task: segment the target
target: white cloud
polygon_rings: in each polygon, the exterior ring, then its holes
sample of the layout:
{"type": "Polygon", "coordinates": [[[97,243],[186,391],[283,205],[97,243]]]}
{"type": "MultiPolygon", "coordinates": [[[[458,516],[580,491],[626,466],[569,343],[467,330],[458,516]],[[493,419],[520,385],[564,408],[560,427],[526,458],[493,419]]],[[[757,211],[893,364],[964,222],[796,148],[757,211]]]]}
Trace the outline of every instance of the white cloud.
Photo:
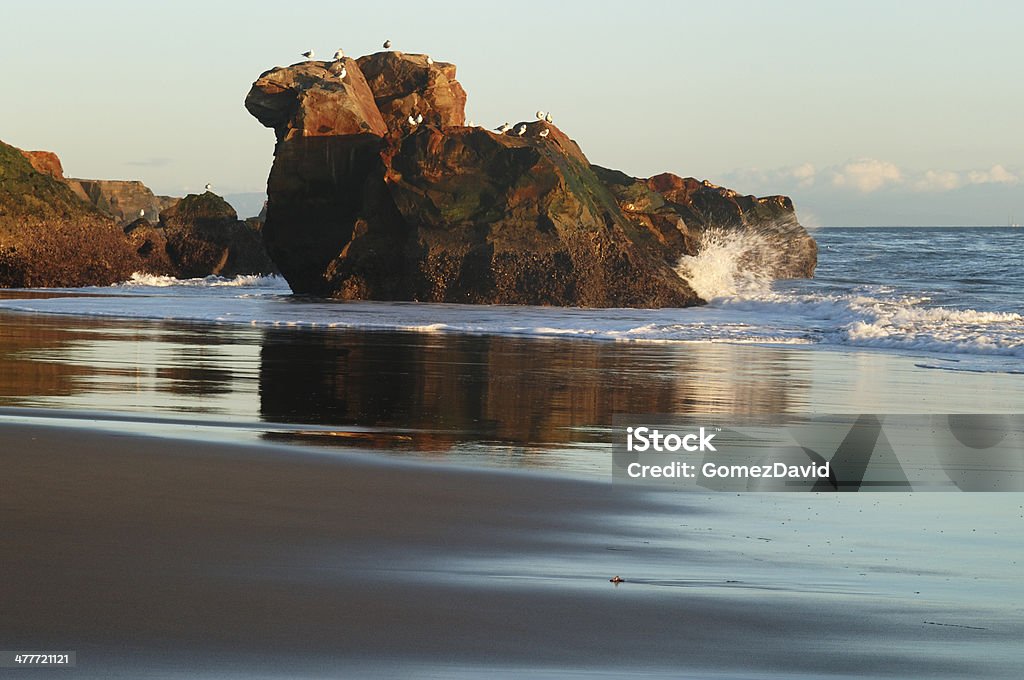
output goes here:
{"type": "Polygon", "coordinates": [[[809,162],[794,166],[781,167],[765,170],[754,168],[742,168],[726,173],[723,180],[727,186],[734,187],[741,191],[758,190],[777,191],[793,187],[806,188],[814,184],[817,172],[815,166],[809,162]]]}
{"type": "Polygon", "coordinates": [[[936,192],[947,191],[959,188],[962,184],[962,179],[959,173],[950,171],[936,170],[928,170],[913,180],[912,186],[916,191],[929,192],[936,192]]]}
{"type": "Polygon", "coordinates": [[[832,177],[830,182],[837,187],[852,187],[863,193],[875,192],[888,184],[899,184],[903,182],[903,174],[899,168],[891,162],[865,158],[848,162],[831,170],[832,177]]]}
{"type": "Polygon", "coordinates": [[[968,181],[972,184],[1016,184],[1021,181],[1019,177],[1005,168],[1000,163],[987,170],[977,171],[972,171],[968,173],[968,181]]]}
{"type": "Polygon", "coordinates": [[[720,182],[741,192],[774,193],[791,193],[801,190],[809,191],[830,186],[845,192],[867,194],[887,189],[894,189],[909,192],[938,194],[952,191],[973,185],[992,184],[1011,186],[1024,183],[1024,173],[1009,169],[999,164],[983,170],[959,170],[929,169],[922,171],[904,169],[889,161],[870,158],[863,158],[819,169],[811,162],[765,170],[756,168],[738,169],[725,174],[720,182]]]}
{"type": "Polygon", "coordinates": [[[802,188],[808,187],[814,184],[816,173],[816,169],[814,165],[810,163],[803,163],[801,165],[788,169],[791,177],[797,180],[797,185],[802,188]]]}

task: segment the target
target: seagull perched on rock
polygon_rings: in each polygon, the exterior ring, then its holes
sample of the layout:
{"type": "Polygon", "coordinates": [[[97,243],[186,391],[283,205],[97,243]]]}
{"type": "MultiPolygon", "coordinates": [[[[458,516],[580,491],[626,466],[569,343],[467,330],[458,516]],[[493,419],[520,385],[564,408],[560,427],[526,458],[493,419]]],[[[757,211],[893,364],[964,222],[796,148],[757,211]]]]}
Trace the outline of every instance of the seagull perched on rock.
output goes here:
{"type": "Polygon", "coordinates": [[[313,50],[309,50],[307,51],[302,53],[301,55],[309,60],[313,59],[315,55],[313,50]]]}
{"type": "Polygon", "coordinates": [[[338,73],[338,78],[340,79],[344,79],[347,75],[347,69],[343,66],[340,71],[338,73]]]}
{"type": "Polygon", "coordinates": [[[512,126],[509,122],[505,122],[495,130],[500,133],[504,133],[508,131],[512,126]]]}
{"type": "Polygon", "coordinates": [[[426,62],[428,65],[432,65],[434,62],[432,58],[428,55],[426,58],[426,62]]]}
{"type": "Polygon", "coordinates": [[[549,129],[543,129],[539,134],[540,138],[545,138],[549,135],[550,131],[549,129]]]}
{"type": "Polygon", "coordinates": [[[417,120],[410,114],[407,119],[408,124],[413,127],[417,125],[417,120]]]}
{"type": "Polygon", "coordinates": [[[545,116],[545,112],[539,109],[536,113],[536,118],[539,120],[544,120],[545,116]]]}
{"type": "Polygon", "coordinates": [[[549,111],[545,116],[544,120],[549,123],[553,123],[553,118],[551,113],[549,111]]]}
{"type": "Polygon", "coordinates": [[[383,44],[383,48],[386,49],[390,49],[392,44],[393,43],[389,40],[385,40],[383,44]]]}
{"type": "Polygon", "coordinates": [[[139,213],[139,217],[141,218],[145,217],[145,211],[144,209],[140,209],[139,213]]]}
{"type": "Polygon", "coordinates": [[[204,186],[206,192],[208,192],[212,190],[212,184],[208,183],[204,186]]]}
{"type": "Polygon", "coordinates": [[[344,54],[343,50],[340,48],[335,52],[334,57],[334,61],[339,61],[343,59],[345,55],[344,54]]]}
{"type": "Polygon", "coordinates": [[[525,133],[527,128],[526,124],[521,124],[516,131],[517,135],[521,136],[525,133]]]}
{"type": "Polygon", "coordinates": [[[422,123],[424,119],[422,115],[423,114],[417,114],[416,119],[415,117],[415,122],[417,125],[422,123]]]}

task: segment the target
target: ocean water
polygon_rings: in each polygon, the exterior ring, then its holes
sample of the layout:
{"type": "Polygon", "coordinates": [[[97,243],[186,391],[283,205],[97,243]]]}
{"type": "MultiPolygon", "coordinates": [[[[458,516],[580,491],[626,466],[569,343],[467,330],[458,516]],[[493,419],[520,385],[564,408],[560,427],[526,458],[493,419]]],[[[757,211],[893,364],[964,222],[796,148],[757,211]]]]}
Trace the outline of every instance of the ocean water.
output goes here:
{"type": "Polygon", "coordinates": [[[813,280],[772,281],[757,272],[741,272],[736,263],[762,246],[758,238],[711,234],[701,256],[681,260],[678,270],[709,303],[704,307],[659,310],[570,308],[378,302],[341,302],[293,296],[283,278],[273,277],[206,278],[185,281],[141,274],[117,286],[66,291],[81,294],[0,300],[0,308],[33,312],[112,317],[199,321],[267,327],[315,327],[572,338],[639,343],[743,343],[804,346],[810,349],[848,348],[910,353],[921,358],[920,366],[957,371],[1024,372],[1024,308],[1024,228],[823,228],[813,232],[819,244],[819,266],[813,280]]]}

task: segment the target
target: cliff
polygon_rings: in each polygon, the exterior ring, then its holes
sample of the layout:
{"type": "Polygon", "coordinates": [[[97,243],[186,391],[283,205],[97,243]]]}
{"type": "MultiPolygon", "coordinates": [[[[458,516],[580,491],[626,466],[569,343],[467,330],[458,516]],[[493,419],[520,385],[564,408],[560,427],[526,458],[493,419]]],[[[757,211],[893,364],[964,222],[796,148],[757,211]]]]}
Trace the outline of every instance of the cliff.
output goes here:
{"type": "Polygon", "coordinates": [[[454,302],[655,307],[699,304],[701,300],[674,269],[680,257],[700,250],[702,233],[709,227],[774,230],[773,245],[793,254],[775,276],[810,275],[814,268],[813,241],[799,225],[789,199],[747,197],[694,180],[638,179],[591,165],[578,145],[553,124],[537,120],[519,123],[503,133],[465,126],[466,93],[456,78],[456,66],[401,52],[385,52],[338,62],[310,61],[267,71],[252,85],[245,108],[276,135],[275,158],[268,182],[268,201],[263,237],[268,252],[295,292],[354,299],[396,299],[454,302]]]}
{"type": "Polygon", "coordinates": [[[91,285],[106,285],[126,279],[140,268],[140,261],[125,238],[122,230],[108,217],[79,197],[62,181],[59,159],[34,152],[35,162],[17,149],[0,141],[0,287],[73,287],[91,285]]]}
{"type": "Polygon", "coordinates": [[[135,221],[140,217],[145,217],[152,221],[158,220],[162,211],[176,203],[177,198],[156,195],[140,181],[120,180],[103,180],[68,178],[66,182],[71,189],[84,200],[88,201],[102,212],[110,216],[123,226],[135,221]]]}
{"type": "Polygon", "coordinates": [[[126,280],[136,271],[174,276],[180,278],[274,272],[275,268],[263,249],[259,223],[243,223],[223,199],[209,192],[180,199],[156,196],[139,181],[81,180],[64,178],[60,159],[50,151],[25,151],[0,143],[0,287],[70,287],[104,285],[126,280]]]}

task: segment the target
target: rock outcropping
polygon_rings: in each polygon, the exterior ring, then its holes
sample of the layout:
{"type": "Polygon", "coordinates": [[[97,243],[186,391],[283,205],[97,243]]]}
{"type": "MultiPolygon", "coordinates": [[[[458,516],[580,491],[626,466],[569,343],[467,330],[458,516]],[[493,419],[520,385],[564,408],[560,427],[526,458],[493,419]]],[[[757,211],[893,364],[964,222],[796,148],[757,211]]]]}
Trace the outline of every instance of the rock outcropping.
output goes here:
{"type": "Polygon", "coordinates": [[[420,55],[386,52],[334,62],[306,62],[262,73],[246,97],[247,110],[277,135],[263,238],[268,252],[295,292],[355,299],[396,299],[455,302],[654,307],[699,304],[701,300],[674,268],[680,257],[698,252],[702,233],[710,226],[771,231],[778,247],[794,251],[792,262],[772,273],[778,276],[810,275],[814,266],[813,241],[798,224],[789,199],[746,197],[705,183],[664,175],[642,181],[591,165],[577,144],[552,124],[542,121],[519,123],[502,134],[464,125],[465,92],[455,77],[455,67],[420,55]]]}
{"type": "MultiPolygon", "coordinates": [[[[235,210],[222,198],[210,192],[199,195],[188,195],[163,212],[160,218],[160,226],[164,240],[167,260],[171,263],[176,277],[189,278],[213,275],[232,277],[242,274],[274,272],[274,266],[267,256],[262,244],[260,233],[246,222],[238,220],[235,210]]],[[[149,239],[159,258],[159,236],[142,230],[140,237],[149,239]]]]}

